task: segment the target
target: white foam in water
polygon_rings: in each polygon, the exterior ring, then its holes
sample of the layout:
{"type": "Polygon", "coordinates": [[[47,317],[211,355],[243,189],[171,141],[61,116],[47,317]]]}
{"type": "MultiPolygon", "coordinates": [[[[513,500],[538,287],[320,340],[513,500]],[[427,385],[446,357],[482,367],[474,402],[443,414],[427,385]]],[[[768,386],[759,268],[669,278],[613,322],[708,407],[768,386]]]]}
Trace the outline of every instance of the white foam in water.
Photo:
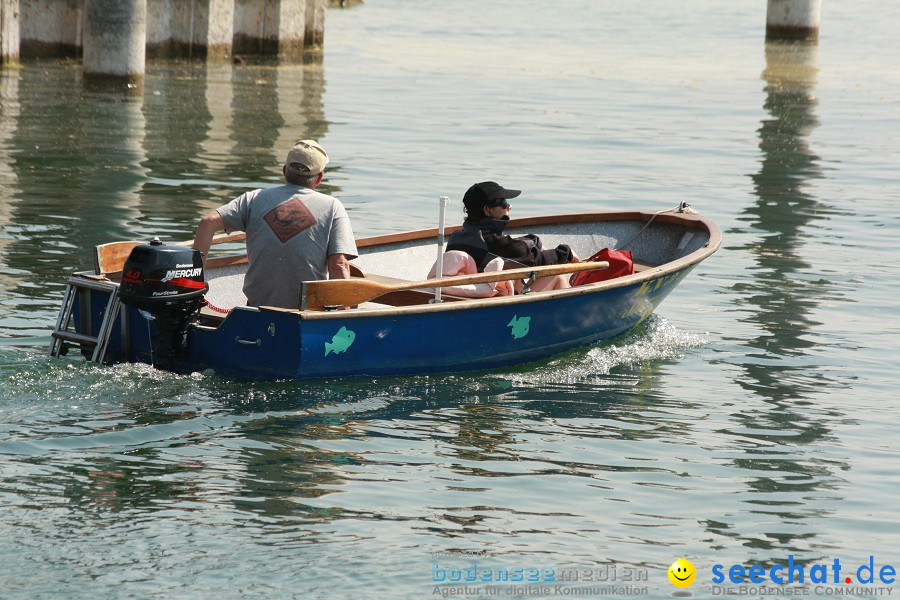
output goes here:
{"type": "Polygon", "coordinates": [[[635,365],[658,360],[678,358],[683,356],[685,349],[702,347],[709,342],[705,335],[679,330],[663,317],[654,315],[635,331],[605,343],[601,343],[592,347],[588,351],[581,350],[566,354],[527,372],[515,374],[514,379],[524,383],[540,384],[553,383],[567,383],[588,380],[594,377],[608,375],[615,368],[635,365]]]}

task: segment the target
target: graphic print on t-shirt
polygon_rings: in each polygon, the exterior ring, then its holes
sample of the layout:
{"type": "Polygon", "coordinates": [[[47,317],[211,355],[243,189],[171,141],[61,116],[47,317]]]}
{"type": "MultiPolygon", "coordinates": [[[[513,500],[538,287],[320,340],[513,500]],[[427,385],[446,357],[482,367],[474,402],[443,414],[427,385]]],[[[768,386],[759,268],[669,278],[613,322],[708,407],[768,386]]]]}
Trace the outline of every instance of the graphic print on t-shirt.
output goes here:
{"type": "Polygon", "coordinates": [[[294,197],[271,210],[263,218],[281,242],[285,243],[299,233],[315,224],[315,219],[311,212],[299,198],[294,197]]]}

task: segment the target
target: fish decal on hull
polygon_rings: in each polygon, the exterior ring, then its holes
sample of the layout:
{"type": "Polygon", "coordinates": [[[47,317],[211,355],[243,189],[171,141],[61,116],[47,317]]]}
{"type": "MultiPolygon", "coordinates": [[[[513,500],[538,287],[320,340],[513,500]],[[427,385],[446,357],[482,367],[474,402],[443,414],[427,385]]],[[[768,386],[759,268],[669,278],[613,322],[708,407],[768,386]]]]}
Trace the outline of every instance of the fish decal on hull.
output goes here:
{"type": "Polygon", "coordinates": [[[527,316],[521,317],[515,315],[507,326],[511,328],[511,333],[515,340],[525,337],[530,332],[530,323],[531,317],[527,316]]]}
{"type": "Polygon", "coordinates": [[[355,339],[355,333],[344,326],[334,335],[331,342],[325,342],[325,357],[332,353],[337,354],[344,353],[353,343],[355,339]]]}

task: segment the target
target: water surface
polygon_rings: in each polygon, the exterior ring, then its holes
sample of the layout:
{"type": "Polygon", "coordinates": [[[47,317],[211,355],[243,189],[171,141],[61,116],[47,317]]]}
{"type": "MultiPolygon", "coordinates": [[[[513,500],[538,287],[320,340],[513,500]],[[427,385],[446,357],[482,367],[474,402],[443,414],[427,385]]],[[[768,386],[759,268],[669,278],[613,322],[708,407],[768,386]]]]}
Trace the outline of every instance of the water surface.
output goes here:
{"type": "Polygon", "coordinates": [[[12,598],[178,597],[431,598],[437,568],[604,568],[645,572],[648,596],[670,597],[667,566],[684,556],[699,569],[694,596],[709,595],[713,564],[844,563],[900,566],[895,529],[897,346],[900,126],[898,7],[889,2],[825,3],[818,46],[764,44],[765,8],[754,3],[572,2],[563,7],[530,1],[377,1],[329,13],[324,63],[304,66],[150,64],[141,95],[84,90],[78,62],[40,61],[0,72],[0,560],[0,596],[12,598]],[[623,208],[661,210],[685,200],[719,224],[726,236],[722,249],[693,272],[642,327],[623,338],[513,370],[466,375],[245,384],[206,374],[178,376],[135,365],[105,367],[45,356],[67,272],[90,268],[92,245],[117,239],[190,239],[200,215],[245,190],[278,182],[285,148],[303,136],[320,139],[332,157],[325,188],[345,201],[358,236],[435,226],[438,196],[451,196],[450,223],[462,219],[461,196],[470,183],[490,178],[523,190],[512,216],[623,208]]]}

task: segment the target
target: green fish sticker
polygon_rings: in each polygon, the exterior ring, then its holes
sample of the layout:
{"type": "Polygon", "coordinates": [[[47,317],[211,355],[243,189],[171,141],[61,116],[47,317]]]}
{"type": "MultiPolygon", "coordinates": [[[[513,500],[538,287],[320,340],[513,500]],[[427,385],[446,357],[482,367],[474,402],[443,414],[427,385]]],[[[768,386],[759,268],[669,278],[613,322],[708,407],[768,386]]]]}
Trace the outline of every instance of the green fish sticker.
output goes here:
{"type": "Polygon", "coordinates": [[[325,355],[327,357],[331,353],[337,354],[346,352],[355,340],[355,333],[344,326],[342,326],[339,331],[335,334],[330,343],[328,342],[325,343],[325,355]]]}
{"type": "Polygon", "coordinates": [[[516,315],[512,319],[507,326],[511,328],[511,332],[514,339],[521,339],[529,333],[531,317],[526,316],[521,318],[516,315]]]}

